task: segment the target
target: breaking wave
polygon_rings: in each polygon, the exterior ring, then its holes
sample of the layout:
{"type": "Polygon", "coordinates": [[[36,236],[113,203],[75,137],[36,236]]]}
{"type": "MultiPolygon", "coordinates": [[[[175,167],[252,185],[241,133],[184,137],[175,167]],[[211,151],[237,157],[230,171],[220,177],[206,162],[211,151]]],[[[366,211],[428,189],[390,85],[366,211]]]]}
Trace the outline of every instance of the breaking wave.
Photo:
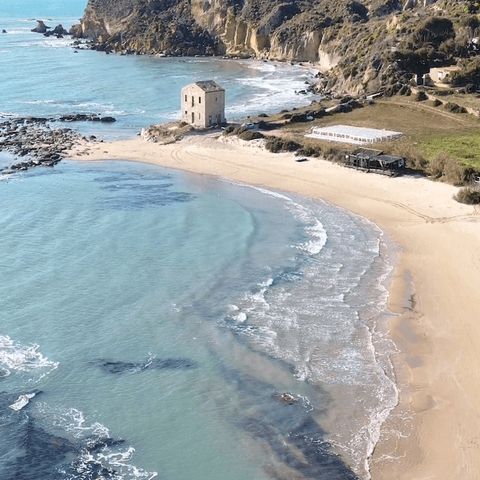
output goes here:
{"type": "Polygon", "coordinates": [[[0,336],[0,377],[5,377],[9,376],[13,373],[37,373],[29,378],[29,381],[38,381],[46,375],[47,375],[57,368],[59,364],[48,359],[39,351],[39,345],[33,344],[25,346],[14,341],[8,336],[0,336]]]}

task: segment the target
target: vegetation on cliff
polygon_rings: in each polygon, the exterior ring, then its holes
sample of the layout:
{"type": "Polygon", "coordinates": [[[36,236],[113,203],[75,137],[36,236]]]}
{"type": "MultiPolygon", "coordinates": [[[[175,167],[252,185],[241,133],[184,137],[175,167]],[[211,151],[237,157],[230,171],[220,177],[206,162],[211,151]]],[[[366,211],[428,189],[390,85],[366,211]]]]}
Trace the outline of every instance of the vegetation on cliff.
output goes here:
{"type": "Polygon", "coordinates": [[[472,40],[480,36],[480,2],[476,0],[89,0],[83,19],[72,31],[76,36],[92,39],[99,49],[136,53],[175,55],[224,55],[316,63],[323,74],[321,88],[342,90],[354,93],[372,92],[387,85],[394,93],[415,74],[425,73],[431,66],[448,65],[465,58],[465,75],[457,75],[455,81],[460,85],[478,82],[478,63],[472,65],[467,61],[479,54],[472,40]]]}

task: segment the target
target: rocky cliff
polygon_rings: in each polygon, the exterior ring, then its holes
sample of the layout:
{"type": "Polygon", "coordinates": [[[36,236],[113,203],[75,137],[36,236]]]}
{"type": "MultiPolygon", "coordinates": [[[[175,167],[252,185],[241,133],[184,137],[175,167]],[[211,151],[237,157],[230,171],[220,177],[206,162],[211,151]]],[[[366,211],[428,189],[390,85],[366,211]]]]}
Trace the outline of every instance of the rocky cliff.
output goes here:
{"type": "Polygon", "coordinates": [[[178,55],[226,55],[286,61],[311,62],[324,74],[322,86],[357,93],[376,90],[382,87],[394,85],[401,76],[414,70],[419,74],[426,64],[447,62],[467,48],[468,43],[478,32],[480,1],[473,0],[89,0],[83,19],[73,30],[74,35],[94,40],[98,48],[131,53],[178,55]],[[427,24],[433,19],[448,19],[450,24],[427,24]]]}

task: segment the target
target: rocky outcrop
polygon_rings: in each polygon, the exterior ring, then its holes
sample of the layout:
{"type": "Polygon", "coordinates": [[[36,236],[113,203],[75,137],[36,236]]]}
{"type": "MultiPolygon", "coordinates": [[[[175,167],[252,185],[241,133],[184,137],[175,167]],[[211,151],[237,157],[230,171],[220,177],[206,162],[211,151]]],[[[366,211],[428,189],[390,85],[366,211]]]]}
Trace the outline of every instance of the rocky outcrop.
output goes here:
{"type": "MultiPolygon", "coordinates": [[[[80,24],[71,29],[73,36],[93,40],[95,49],[128,53],[175,55],[223,55],[298,62],[310,62],[316,65],[323,74],[322,86],[352,93],[373,91],[399,78],[402,72],[392,54],[423,20],[431,18],[441,10],[443,16],[452,16],[459,20],[462,13],[472,8],[469,0],[199,0],[89,0],[84,16],[80,24]]],[[[413,46],[419,49],[426,45],[413,46]]]]}
{"type": "Polygon", "coordinates": [[[44,34],[52,27],[48,27],[42,20],[37,20],[37,25],[31,31],[35,33],[39,33],[44,34]]]}
{"type": "Polygon", "coordinates": [[[69,35],[69,32],[64,28],[62,24],[59,24],[53,29],[45,33],[45,35],[49,36],[53,36],[62,37],[66,35],[69,35]]]}
{"type": "Polygon", "coordinates": [[[51,125],[57,122],[95,121],[107,123],[116,121],[113,117],[104,117],[94,114],[71,114],[57,117],[44,118],[40,117],[0,118],[0,151],[7,151],[22,160],[0,170],[1,175],[11,174],[20,171],[25,171],[37,166],[52,167],[61,161],[73,147],[77,146],[80,142],[95,141],[93,136],[88,139],[70,128],[56,128],[51,125]]]}

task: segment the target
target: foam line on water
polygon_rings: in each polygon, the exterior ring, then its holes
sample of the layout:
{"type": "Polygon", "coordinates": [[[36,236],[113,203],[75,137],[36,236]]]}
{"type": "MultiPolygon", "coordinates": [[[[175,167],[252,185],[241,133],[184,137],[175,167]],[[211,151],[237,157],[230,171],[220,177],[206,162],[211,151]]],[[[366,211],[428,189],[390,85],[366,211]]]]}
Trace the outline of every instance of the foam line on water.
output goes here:
{"type": "Polygon", "coordinates": [[[27,345],[23,345],[14,341],[8,336],[0,336],[0,369],[4,372],[4,376],[8,376],[14,373],[30,373],[36,371],[42,372],[39,378],[30,378],[29,381],[39,380],[50,373],[57,368],[59,364],[48,359],[39,351],[40,347],[36,344],[27,345]]]}
{"type": "Polygon", "coordinates": [[[297,246],[298,249],[302,250],[311,255],[315,255],[319,254],[325,245],[328,239],[327,233],[321,221],[310,208],[296,202],[286,195],[275,192],[259,187],[252,187],[262,193],[285,201],[285,204],[287,208],[295,217],[303,222],[305,226],[305,231],[308,235],[309,239],[305,242],[297,246]]]}
{"type": "Polygon", "coordinates": [[[383,232],[374,224],[345,210],[319,203],[319,210],[307,200],[303,205],[284,194],[257,187],[251,187],[284,203],[285,207],[300,221],[309,240],[292,246],[300,251],[292,270],[284,270],[266,282],[260,282],[229,308],[226,320],[232,330],[245,338],[252,347],[292,365],[293,372],[299,381],[318,383],[326,387],[360,393],[368,402],[363,407],[362,417],[356,416],[354,426],[335,432],[332,441],[362,478],[370,478],[369,461],[380,436],[381,427],[398,401],[398,393],[389,356],[396,348],[386,340],[386,334],[378,330],[378,322],[387,309],[388,293],[386,286],[394,265],[386,253],[387,247],[383,232]]]}
{"type": "MultiPolygon", "coordinates": [[[[45,403],[41,403],[38,408],[42,415],[49,424],[66,432],[81,442],[86,442],[85,448],[81,449],[80,456],[75,461],[74,468],[76,472],[83,472],[96,471],[98,466],[106,469],[115,471],[117,480],[152,480],[158,476],[158,472],[150,472],[134,465],[132,461],[135,452],[135,448],[131,446],[120,448],[119,442],[112,441],[109,429],[104,425],[98,422],[88,423],[83,412],[75,408],[53,408],[45,403]],[[99,449],[91,447],[101,444],[99,449]]],[[[75,480],[76,476],[68,480],[75,480]]]]}

